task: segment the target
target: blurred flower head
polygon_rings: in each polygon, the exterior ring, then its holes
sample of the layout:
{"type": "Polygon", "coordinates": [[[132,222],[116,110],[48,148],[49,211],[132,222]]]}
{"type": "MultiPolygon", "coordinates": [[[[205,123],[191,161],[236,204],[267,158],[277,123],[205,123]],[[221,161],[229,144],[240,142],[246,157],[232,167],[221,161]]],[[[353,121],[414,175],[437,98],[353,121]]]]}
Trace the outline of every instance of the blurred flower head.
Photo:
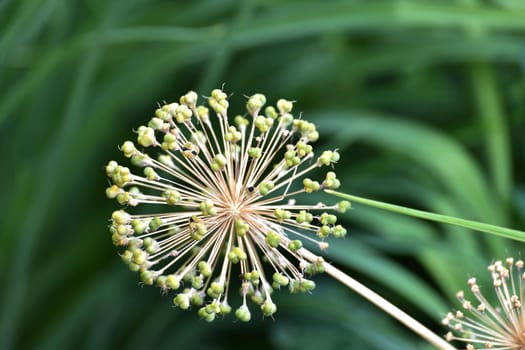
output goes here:
{"type": "Polygon", "coordinates": [[[492,277],[495,301],[492,305],[487,298],[482,294],[475,278],[469,278],[468,283],[469,287],[477,302],[475,303],[466,298],[463,291],[457,292],[457,297],[461,304],[463,310],[447,314],[442,322],[452,330],[446,336],[448,341],[456,340],[466,343],[466,349],[521,350],[525,349],[525,325],[523,300],[525,283],[524,284],[525,275],[523,271],[524,262],[520,260],[516,261],[512,258],[507,258],[505,262],[497,261],[490,265],[488,269],[492,277]]]}
{"type": "Polygon", "coordinates": [[[344,237],[347,231],[338,222],[332,211],[344,212],[350,205],[345,201],[330,206],[320,203],[313,205],[295,203],[298,194],[308,194],[326,188],[335,189],[341,184],[331,168],[339,159],[338,151],[324,151],[317,157],[311,144],[320,137],[314,124],[292,115],[293,102],[279,99],[276,105],[263,108],[267,100],[263,94],[255,94],[247,99],[245,115],[239,115],[230,120],[228,116],[228,96],[221,89],[214,89],[206,99],[208,107],[198,104],[198,96],[193,90],[181,97],[178,103],[170,103],[159,107],[147,125],[136,128],[137,142],[125,141],[120,148],[138,172],[110,160],[105,171],[113,184],[106,190],[107,197],[116,199],[125,209],[113,212],[110,227],[113,243],[122,248],[121,257],[131,270],[139,272],[143,284],[159,286],[163,292],[177,291],[172,302],[180,309],[197,308],[199,316],[208,321],[231,311],[227,296],[239,289],[243,302],[235,311],[235,317],[247,322],[252,317],[246,301],[250,300],[259,306],[264,316],[270,316],[277,311],[271,297],[272,291],[286,287],[293,293],[312,291],[316,284],[307,277],[324,270],[324,259],[306,251],[302,242],[314,242],[322,250],[329,246],[324,240],[327,236],[344,237]],[[319,167],[330,168],[321,180],[307,178],[310,172],[319,167]]]}

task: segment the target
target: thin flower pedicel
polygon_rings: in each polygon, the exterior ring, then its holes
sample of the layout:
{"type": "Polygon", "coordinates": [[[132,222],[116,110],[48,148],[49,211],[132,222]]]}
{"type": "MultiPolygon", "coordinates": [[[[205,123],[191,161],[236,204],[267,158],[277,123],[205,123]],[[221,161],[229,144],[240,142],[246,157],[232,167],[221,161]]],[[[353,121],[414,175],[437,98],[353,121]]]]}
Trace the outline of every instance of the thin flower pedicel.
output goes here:
{"type": "Polygon", "coordinates": [[[442,322],[452,330],[445,336],[448,341],[456,340],[466,343],[466,349],[519,350],[525,349],[525,324],[523,300],[524,296],[525,276],[523,269],[524,263],[521,259],[516,261],[512,258],[507,258],[505,262],[497,261],[490,265],[488,269],[492,276],[493,286],[497,300],[497,304],[491,304],[481,292],[475,278],[471,278],[467,281],[471,291],[479,304],[475,305],[465,297],[465,293],[461,291],[457,293],[457,297],[461,304],[463,311],[449,312],[442,322]]]}
{"type": "Polygon", "coordinates": [[[114,245],[123,247],[121,257],[131,270],[139,272],[143,284],[159,286],[163,292],[178,291],[172,302],[180,309],[197,308],[199,316],[208,322],[231,311],[228,299],[234,285],[230,279],[240,277],[239,285],[243,303],[234,312],[238,319],[249,322],[251,315],[247,301],[251,300],[259,306],[264,316],[272,316],[277,309],[270,296],[273,290],[286,287],[293,293],[312,291],[316,284],[308,276],[324,271],[324,260],[303,248],[303,240],[315,242],[322,250],[329,246],[323,239],[329,236],[344,237],[347,233],[330,211],[344,212],[350,205],[346,200],[330,206],[321,203],[310,205],[298,204],[293,198],[298,194],[338,188],[340,183],[331,167],[340,159],[337,151],[324,151],[316,158],[311,144],[320,137],[314,124],[292,116],[292,102],[280,98],[275,107],[269,106],[261,113],[266,101],[265,95],[256,94],[248,98],[245,116],[237,116],[231,121],[228,117],[228,98],[222,90],[215,89],[207,99],[208,107],[197,104],[198,95],[191,91],[181,97],[179,102],[161,106],[150,121],[137,129],[137,145],[129,140],[120,145],[122,152],[143,174],[132,173],[130,169],[111,160],[106,167],[106,172],[112,183],[105,193],[128,208],[113,212],[110,229],[114,245]],[[309,172],[324,165],[330,168],[323,180],[319,181],[306,177],[309,172]],[[131,208],[141,205],[141,212],[131,208]]]}

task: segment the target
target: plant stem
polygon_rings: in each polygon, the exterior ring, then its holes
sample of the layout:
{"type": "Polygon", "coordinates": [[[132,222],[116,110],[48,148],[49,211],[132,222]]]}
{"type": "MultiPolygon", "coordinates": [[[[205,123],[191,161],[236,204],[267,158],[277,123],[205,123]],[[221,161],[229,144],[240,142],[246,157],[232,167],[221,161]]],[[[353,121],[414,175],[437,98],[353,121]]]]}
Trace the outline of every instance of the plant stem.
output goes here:
{"type": "Polygon", "coordinates": [[[386,203],[343,193],[331,190],[325,190],[326,193],[351,201],[374,207],[410,216],[458,226],[507,238],[523,242],[525,242],[525,232],[521,231],[475,221],[462,219],[450,216],[442,215],[424,211],[386,203]]]}
{"type": "MultiPolygon", "coordinates": [[[[324,263],[325,272],[378,307],[397,320],[437,348],[443,350],[458,350],[441,337],[437,335],[418,321],[382,297],[359,282],[352,278],[342,271],[328,263],[324,263]]],[[[318,261],[318,257],[316,255],[305,249],[301,249],[301,255],[311,262],[318,261]]]]}

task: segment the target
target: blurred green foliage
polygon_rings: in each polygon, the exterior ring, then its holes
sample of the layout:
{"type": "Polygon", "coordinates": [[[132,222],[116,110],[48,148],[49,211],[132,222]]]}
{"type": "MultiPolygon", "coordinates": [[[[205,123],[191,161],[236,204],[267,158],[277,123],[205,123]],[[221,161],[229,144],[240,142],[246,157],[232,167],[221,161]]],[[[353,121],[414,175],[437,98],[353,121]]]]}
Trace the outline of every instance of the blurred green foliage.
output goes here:
{"type": "MultiPolygon", "coordinates": [[[[295,109],[319,126],[324,147],[339,147],[343,158],[336,170],[346,192],[465,218],[518,228],[525,227],[525,76],[525,4],[520,0],[359,1],[211,0],[188,1],[4,0],[0,2],[0,203],[1,349],[136,349],[151,348],[240,349],[423,349],[429,346],[365,301],[326,277],[319,277],[317,290],[311,296],[290,296],[285,292],[277,293],[278,311],[275,320],[258,318],[248,326],[228,319],[209,325],[190,313],[171,308],[171,297],[159,295],[158,289],[137,287],[138,278],[120,262],[107,231],[108,217],[117,204],[104,198],[104,163],[113,158],[121,160],[117,145],[132,136],[132,128],[148,120],[159,101],[171,101],[192,88],[203,95],[224,83],[235,113],[243,108],[244,94],[265,93],[271,102],[282,96],[297,101],[295,109]]],[[[493,259],[521,252],[522,245],[462,229],[428,223],[358,206],[343,217],[351,233],[344,241],[332,242],[327,258],[443,335],[439,319],[449,308],[458,306],[452,297],[471,273],[486,281],[485,265],[493,259]]]]}

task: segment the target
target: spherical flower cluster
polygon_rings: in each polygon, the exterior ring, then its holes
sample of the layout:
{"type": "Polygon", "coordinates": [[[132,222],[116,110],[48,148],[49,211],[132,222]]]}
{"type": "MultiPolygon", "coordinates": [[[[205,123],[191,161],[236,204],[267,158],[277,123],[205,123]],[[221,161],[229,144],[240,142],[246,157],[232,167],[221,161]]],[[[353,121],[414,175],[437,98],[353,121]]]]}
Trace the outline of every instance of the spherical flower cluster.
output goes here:
{"type": "Polygon", "coordinates": [[[457,297],[461,304],[463,311],[458,310],[454,313],[448,313],[442,323],[450,328],[451,332],[446,335],[448,341],[455,340],[465,342],[467,350],[479,349],[506,350],[525,350],[525,323],[523,303],[525,283],[525,275],[523,271],[524,262],[520,260],[516,261],[512,258],[507,258],[505,262],[497,261],[487,267],[491,275],[497,303],[491,304],[481,292],[475,278],[471,278],[467,281],[471,291],[478,303],[475,305],[465,297],[465,293],[461,291],[457,293],[457,297]]]}
{"type": "Polygon", "coordinates": [[[277,309],[270,296],[274,290],[286,287],[291,293],[310,292],[316,285],[308,276],[324,271],[325,260],[302,247],[304,241],[314,242],[323,250],[329,246],[324,240],[327,236],[344,237],[347,231],[338,222],[332,211],[344,212],[351,205],[345,201],[332,205],[320,203],[313,205],[297,204],[293,197],[299,194],[338,188],[340,183],[332,169],[339,159],[337,150],[325,151],[316,157],[312,145],[319,137],[315,125],[291,114],[293,102],[282,99],[261,111],[267,100],[263,94],[256,94],[248,98],[245,115],[238,115],[231,121],[228,117],[228,95],[216,88],[206,100],[208,107],[197,104],[198,96],[193,90],[181,97],[179,102],[166,104],[158,108],[148,124],[137,127],[137,142],[127,141],[120,146],[121,151],[139,171],[135,173],[114,161],[107,163],[106,172],[112,183],[106,190],[107,196],[117,201],[126,208],[112,213],[110,229],[113,243],[122,248],[121,257],[131,270],[140,273],[142,284],[157,285],[163,292],[176,291],[173,302],[180,309],[196,308],[200,317],[208,322],[231,311],[228,299],[232,289],[239,290],[243,301],[233,314],[242,321],[249,321],[251,317],[247,299],[260,306],[263,316],[272,316],[277,309]],[[320,167],[330,168],[321,181],[305,177],[309,172],[320,167]],[[238,275],[239,284],[230,283],[238,275]],[[141,213],[133,209],[140,205],[141,213]]]}

